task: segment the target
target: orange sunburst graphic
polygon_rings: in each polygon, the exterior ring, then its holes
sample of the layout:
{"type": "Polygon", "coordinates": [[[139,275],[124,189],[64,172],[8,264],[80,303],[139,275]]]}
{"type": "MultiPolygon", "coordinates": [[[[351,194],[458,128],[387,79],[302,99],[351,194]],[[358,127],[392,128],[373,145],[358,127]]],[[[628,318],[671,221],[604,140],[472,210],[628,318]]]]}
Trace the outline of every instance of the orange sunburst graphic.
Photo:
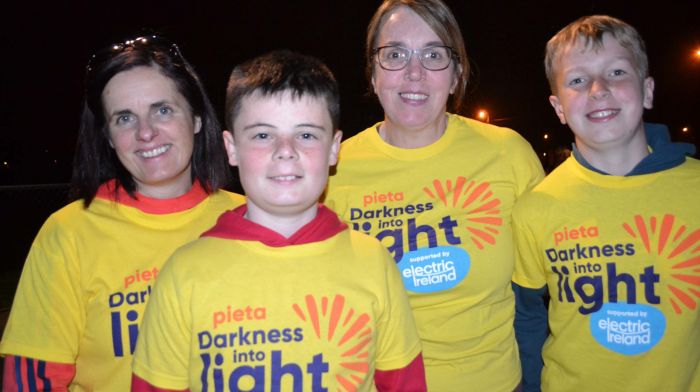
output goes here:
{"type": "Polygon", "coordinates": [[[497,229],[504,224],[499,214],[501,201],[492,194],[489,183],[483,182],[478,184],[473,180],[468,182],[465,177],[459,176],[453,181],[448,179],[443,182],[434,178],[432,182],[432,187],[423,187],[424,192],[431,198],[441,201],[444,205],[464,209],[468,215],[466,228],[471,235],[471,239],[480,250],[485,247],[484,242],[494,246],[496,240],[496,236],[501,232],[497,229]]]}
{"type": "Polygon", "coordinates": [[[680,314],[684,311],[681,305],[690,310],[696,310],[700,297],[700,228],[690,232],[685,225],[676,222],[675,216],[666,213],[660,221],[655,217],[650,217],[647,222],[641,215],[635,215],[633,223],[624,223],[623,228],[633,237],[640,240],[648,253],[655,253],[666,258],[669,262],[673,263],[672,268],[676,273],[669,274],[675,281],[666,285],[672,294],[669,300],[676,314],[680,314]]]}
{"type": "Polygon", "coordinates": [[[364,380],[369,370],[369,347],[372,340],[372,330],[369,324],[370,318],[368,313],[356,314],[354,309],[346,307],[344,295],[336,295],[329,304],[329,297],[321,297],[319,301],[312,295],[306,295],[304,305],[294,304],[293,308],[298,317],[303,321],[311,323],[314,332],[317,338],[326,340],[335,343],[342,352],[339,356],[344,359],[339,365],[347,370],[346,375],[336,374],[336,379],[341,387],[340,391],[355,392],[364,380]]]}

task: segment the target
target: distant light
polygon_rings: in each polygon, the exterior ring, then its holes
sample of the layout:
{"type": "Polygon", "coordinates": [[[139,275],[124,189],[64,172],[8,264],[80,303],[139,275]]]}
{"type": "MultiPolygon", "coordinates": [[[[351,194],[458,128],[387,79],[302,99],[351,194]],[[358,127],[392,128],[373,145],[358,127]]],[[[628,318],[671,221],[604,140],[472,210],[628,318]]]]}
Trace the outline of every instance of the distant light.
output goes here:
{"type": "Polygon", "coordinates": [[[545,152],[544,151],[543,156],[547,156],[547,153],[545,152]]]}
{"type": "Polygon", "coordinates": [[[544,135],[544,138],[545,140],[549,138],[549,136],[546,132],[544,135]]]}
{"type": "Polygon", "coordinates": [[[682,133],[683,131],[684,133],[689,131],[689,128],[687,127],[683,127],[682,129],[682,133]]]}
{"type": "Polygon", "coordinates": [[[3,161],[3,165],[6,166],[8,166],[8,162],[7,161],[3,161]]]}

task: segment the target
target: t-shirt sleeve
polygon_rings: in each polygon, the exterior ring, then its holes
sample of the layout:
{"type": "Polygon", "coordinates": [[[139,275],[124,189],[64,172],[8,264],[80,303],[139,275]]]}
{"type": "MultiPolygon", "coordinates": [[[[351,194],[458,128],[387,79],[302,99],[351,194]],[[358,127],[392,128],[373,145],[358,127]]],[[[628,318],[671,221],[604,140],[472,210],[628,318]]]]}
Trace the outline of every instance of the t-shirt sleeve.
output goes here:
{"type": "Polygon", "coordinates": [[[529,191],[542,181],[545,175],[542,165],[537,155],[530,144],[521,136],[517,136],[514,141],[512,150],[511,148],[513,169],[515,173],[517,182],[519,196],[529,191]]]}
{"type": "Polygon", "coordinates": [[[159,275],[155,285],[141,326],[134,356],[133,367],[134,374],[154,387],[177,390],[187,389],[189,385],[189,355],[192,331],[189,326],[191,318],[187,299],[189,291],[187,284],[180,281],[177,277],[172,264],[177,258],[177,252],[167,263],[159,275]]]}
{"type": "Polygon", "coordinates": [[[80,270],[74,243],[70,236],[54,217],[50,217],[41,228],[31,247],[23,268],[11,311],[0,346],[0,352],[47,361],[70,364],[74,363],[79,350],[79,343],[85,324],[84,300],[80,286],[80,270]]]}
{"type": "Polygon", "coordinates": [[[381,370],[390,370],[406,367],[421,351],[421,346],[411,308],[398,270],[393,259],[385,249],[381,248],[382,260],[385,266],[386,276],[386,283],[385,310],[379,317],[377,334],[378,338],[376,360],[376,369],[381,370]]]}
{"type": "Polygon", "coordinates": [[[521,203],[516,206],[513,212],[513,231],[515,246],[515,263],[512,281],[523,287],[537,289],[542,288],[546,283],[546,277],[542,261],[542,257],[539,250],[536,238],[531,227],[527,224],[528,219],[524,213],[528,207],[521,203]]]}

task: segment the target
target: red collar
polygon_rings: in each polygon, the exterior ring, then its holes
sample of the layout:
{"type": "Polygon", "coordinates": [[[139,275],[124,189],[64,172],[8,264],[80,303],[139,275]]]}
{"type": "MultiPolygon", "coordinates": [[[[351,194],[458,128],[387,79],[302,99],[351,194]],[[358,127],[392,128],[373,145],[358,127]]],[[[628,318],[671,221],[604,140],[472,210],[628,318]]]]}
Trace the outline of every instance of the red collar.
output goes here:
{"type": "Polygon", "coordinates": [[[256,241],[272,247],[280,247],[292,245],[298,245],[322,241],[331,237],[346,229],[347,225],[341,221],[335,213],[323,205],[319,203],[317,214],[313,220],[302,227],[288,238],[268,228],[248,220],[244,217],[248,206],[244,204],[233,210],[222,214],[213,228],[202,234],[203,237],[207,236],[228,239],[256,241]]]}
{"type": "Polygon", "coordinates": [[[136,208],[146,213],[153,214],[166,214],[184,211],[192,208],[205,199],[208,195],[198,181],[195,181],[192,187],[187,193],[172,199],[159,199],[148,197],[136,192],[134,199],[120,186],[117,190],[116,196],[114,190],[116,184],[116,180],[109,180],[101,185],[98,189],[96,196],[98,198],[109,200],[124,205],[136,208]]]}

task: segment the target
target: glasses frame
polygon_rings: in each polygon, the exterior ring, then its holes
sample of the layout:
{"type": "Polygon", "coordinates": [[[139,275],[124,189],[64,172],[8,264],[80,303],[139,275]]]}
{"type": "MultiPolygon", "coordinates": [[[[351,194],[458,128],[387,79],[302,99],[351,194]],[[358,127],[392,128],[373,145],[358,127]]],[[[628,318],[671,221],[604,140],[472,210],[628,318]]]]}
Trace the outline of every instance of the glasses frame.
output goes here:
{"type": "Polygon", "coordinates": [[[410,62],[414,54],[418,55],[420,65],[425,69],[431,71],[441,71],[447,69],[458,56],[454,53],[454,49],[450,46],[444,45],[433,45],[418,49],[411,49],[398,45],[387,45],[378,47],[373,50],[373,55],[376,59],[382,69],[389,71],[399,71],[405,69],[410,62]],[[403,49],[409,52],[408,57],[402,67],[394,69],[385,67],[378,55],[379,51],[387,48],[398,48],[403,49]],[[435,48],[443,48],[447,50],[449,54],[449,60],[445,66],[441,68],[432,69],[427,67],[423,62],[422,52],[435,48]]]}

